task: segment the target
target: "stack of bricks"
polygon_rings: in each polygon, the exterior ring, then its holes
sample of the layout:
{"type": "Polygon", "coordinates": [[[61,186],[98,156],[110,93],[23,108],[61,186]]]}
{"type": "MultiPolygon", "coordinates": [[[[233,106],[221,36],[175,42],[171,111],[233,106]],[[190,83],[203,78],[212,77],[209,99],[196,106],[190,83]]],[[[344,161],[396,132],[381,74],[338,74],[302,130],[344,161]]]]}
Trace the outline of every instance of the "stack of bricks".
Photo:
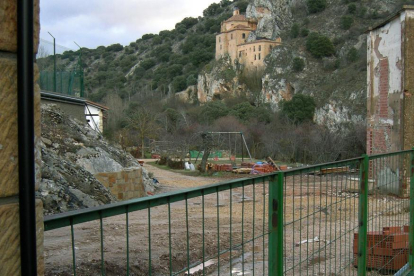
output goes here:
{"type": "Polygon", "coordinates": [[[233,165],[231,164],[215,164],[214,166],[214,170],[216,171],[231,172],[233,171],[233,165]]]}
{"type": "Polygon", "coordinates": [[[273,172],[277,170],[276,168],[269,164],[260,164],[262,165],[256,164],[257,165],[253,166],[253,170],[254,172],[265,173],[269,173],[273,172]]]}
{"type": "MultiPolygon", "coordinates": [[[[373,269],[397,271],[407,264],[408,260],[408,242],[409,238],[408,233],[408,226],[404,226],[403,229],[400,227],[384,227],[382,232],[368,232],[367,239],[367,268],[373,269]]],[[[353,246],[354,260],[354,265],[358,266],[358,233],[354,233],[354,242],[353,246]]]]}
{"type": "Polygon", "coordinates": [[[257,164],[255,163],[243,162],[242,164],[241,162],[241,167],[244,168],[251,168],[257,164]]]}

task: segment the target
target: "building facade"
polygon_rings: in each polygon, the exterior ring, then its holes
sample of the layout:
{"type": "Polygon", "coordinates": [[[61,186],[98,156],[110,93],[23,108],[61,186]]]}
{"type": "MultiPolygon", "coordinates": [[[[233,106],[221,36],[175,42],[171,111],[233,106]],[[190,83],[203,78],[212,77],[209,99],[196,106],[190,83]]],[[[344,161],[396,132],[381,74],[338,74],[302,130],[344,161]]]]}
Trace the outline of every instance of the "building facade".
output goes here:
{"type": "Polygon", "coordinates": [[[414,145],[414,44],[414,6],[404,6],[402,10],[386,21],[371,29],[367,39],[368,50],[367,109],[367,154],[374,154],[390,152],[407,149],[411,149],[414,145]]]}
{"type": "Polygon", "coordinates": [[[281,44],[281,39],[279,38],[275,40],[261,39],[251,42],[247,42],[250,33],[257,29],[257,21],[248,19],[243,15],[241,15],[239,10],[235,9],[233,16],[221,24],[221,33],[216,36],[216,59],[218,60],[228,54],[233,62],[237,60],[249,69],[254,68],[258,68],[264,65],[263,60],[270,52],[272,48],[281,44]]]}

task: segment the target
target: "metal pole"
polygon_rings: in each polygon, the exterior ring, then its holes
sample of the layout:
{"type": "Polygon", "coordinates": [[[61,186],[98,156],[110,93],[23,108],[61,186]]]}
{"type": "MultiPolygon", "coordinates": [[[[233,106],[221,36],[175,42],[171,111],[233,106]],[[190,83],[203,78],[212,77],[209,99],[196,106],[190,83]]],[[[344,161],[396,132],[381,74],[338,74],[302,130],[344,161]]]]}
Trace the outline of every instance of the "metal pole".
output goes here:
{"type": "Polygon", "coordinates": [[[54,46],[54,88],[53,92],[57,92],[57,73],[56,69],[57,71],[56,64],[56,44],[55,37],[49,32],[48,32],[51,37],[52,35],[54,46]]]}
{"type": "Polygon", "coordinates": [[[244,133],[240,132],[241,138],[241,148],[242,158],[242,162],[244,162],[244,147],[243,138],[243,134],[244,133]]]}
{"type": "Polygon", "coordinates": [[[360,184],[360,193],[358,219],[359,223],[358,240],[358,276],[365,276],[366,274],[367,245],[367,234],[368,212],[368,195],[369,161],[369,155],[364,155],[361,163],[360,184]]]}
{"type": "Polygon", "coordinates": [[[282,276],[284,268],[283,265],[283,250],[284,252],[283,243],[283,196],[284,176],[284,172],[280,172],[276,175],[271,175],[269,182],[269,219],[269,237],[268,250],[269,254],[268,259],[268,276],[282,276]]]}
{"type": "Polygon", "coordinates": [[[409,263],[410,269],[411,271],[414,267],[414,251],[413,253],[414,245],[414,147],[410,155],[410,215],[409,236],[409,263]]]}
{"type": "Polygon", "coordinates": [[[83,97],[84,91],[83,71],[82,62],[82,50],[81,46],[80,46],[75,42],[74,42],[79,48],[80,49],[79,64],[80,83],[80,97],[83,97]]]}
{"type": "Polygon", "coordinates": [[[34,13],[33,9],[34,5],[33,0],[19,0],[17,6],[18,44],[18,144],[19,148],[18,152],[19,160],[19,202],[20,224],[20,237],[21,275],[37,275],[36,223],[35,204],[35,188],[34,123],[33,117],[34,115],[34,44],[33,39],[34,29],[33,25],[34,13]]]}

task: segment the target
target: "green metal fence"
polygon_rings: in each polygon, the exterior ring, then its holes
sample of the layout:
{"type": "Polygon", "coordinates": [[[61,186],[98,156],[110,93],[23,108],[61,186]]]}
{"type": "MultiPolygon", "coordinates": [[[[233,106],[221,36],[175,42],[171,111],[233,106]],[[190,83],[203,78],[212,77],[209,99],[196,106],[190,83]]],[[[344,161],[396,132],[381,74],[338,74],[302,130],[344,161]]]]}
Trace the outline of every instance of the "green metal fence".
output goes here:
{"type": "Polygon", "coordinates": [[[408,191],[413,195],[412,175],[414,150],[396,153],[373,156],[291,170],[268,175],[231,181],[197,188],[52,216],[45,217],[45,230],[46,274],[101,275],[363,275],[393,274],[412,257],[411,247],[413,240],[413,208],[408,191]],[[412,226],[408,235],[408,225],[412,226]]]}
{"type": "Polygon", "coordinates": [[[60,93],[68,95],[80,97],[84,97],[84,89],[83,72],[78,70],[72,71],[57,71],[56,76],[54,71],[41,71],[40,74],[39,84],[42,91],[48,91],[60,93]],[[55,76],[56,78],[56,90],[55,87],[55,76]]]}

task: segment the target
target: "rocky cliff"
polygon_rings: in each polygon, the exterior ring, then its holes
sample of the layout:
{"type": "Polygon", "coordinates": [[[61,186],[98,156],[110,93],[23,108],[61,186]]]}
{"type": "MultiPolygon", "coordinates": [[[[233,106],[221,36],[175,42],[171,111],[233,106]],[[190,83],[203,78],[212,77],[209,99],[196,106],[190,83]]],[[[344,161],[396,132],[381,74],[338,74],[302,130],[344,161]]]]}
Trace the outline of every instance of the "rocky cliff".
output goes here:
{"type": "MultiPolygon", "coordinates": [[[[258,29],[250,34],[249,42],[261,38],[275,39],[277,36],[282,38],[282,46],[276,47],[265,60],[266,68],[262,76],[262,100],[271,104],[274,110],[278,110],[279,102],[284,99],[289,100],[294,94],[299,93],[311,95],[315,98],[317,105],[314,121],[319,124],[326,125],[333,130],[340,128],[342,124],[353,122],[364,122],[366,113],[366,36],[365,32],[369,27],[384,19],[401,5],[404,1],[350,1],[334,0],[328,1],[325,10],[315,13],[309,12],[306,0],[251,0],[246,12],[246,17],[258,20],[258,29]],[[332,42],[335,48],[335,54],[320,58],[314,57],[308,50],[306,46],[308,35],[313,32],[326,36],[332,42]],[[295,58],[301,58],[304,68],[299,69],[295,68],[293,62],[295,58]],[[350,26],[344,26],[345,19],[349,20],[350,26]],[[293,28],[297,28],[297,34],[293,34],[293,28]]],[[[198,95],[216,95],[205,99],[214,100],[229,92],[228,87],[244,87],[236,83],[244,84],[240,77],[242,72],[235,61],[233,67],[235,78],[227,81],[223,76],[223,70],[229,70],[218,63],[209,73],[199,76],[198,95]]]]}
{"type": "MultiPolygon", "coordinates": [[[[45,214],[51,214],[92,207],[115,202],[115,198],[108,189],[97,180],[94,175],[98,173],[119,171],[125,168],[141,166],[131,155],[125,153],[119,146],[111,144],[103,138],[101,134],[91,129],[88,125],[68,116],[56,105],[42,105],[42,141],[41,145],[42,159],[42,179],[37,196],[43,200],[45,214]]],[[[146,191],[152,191],[156,188],[143,167],[143,182],[146,191]]]]}

